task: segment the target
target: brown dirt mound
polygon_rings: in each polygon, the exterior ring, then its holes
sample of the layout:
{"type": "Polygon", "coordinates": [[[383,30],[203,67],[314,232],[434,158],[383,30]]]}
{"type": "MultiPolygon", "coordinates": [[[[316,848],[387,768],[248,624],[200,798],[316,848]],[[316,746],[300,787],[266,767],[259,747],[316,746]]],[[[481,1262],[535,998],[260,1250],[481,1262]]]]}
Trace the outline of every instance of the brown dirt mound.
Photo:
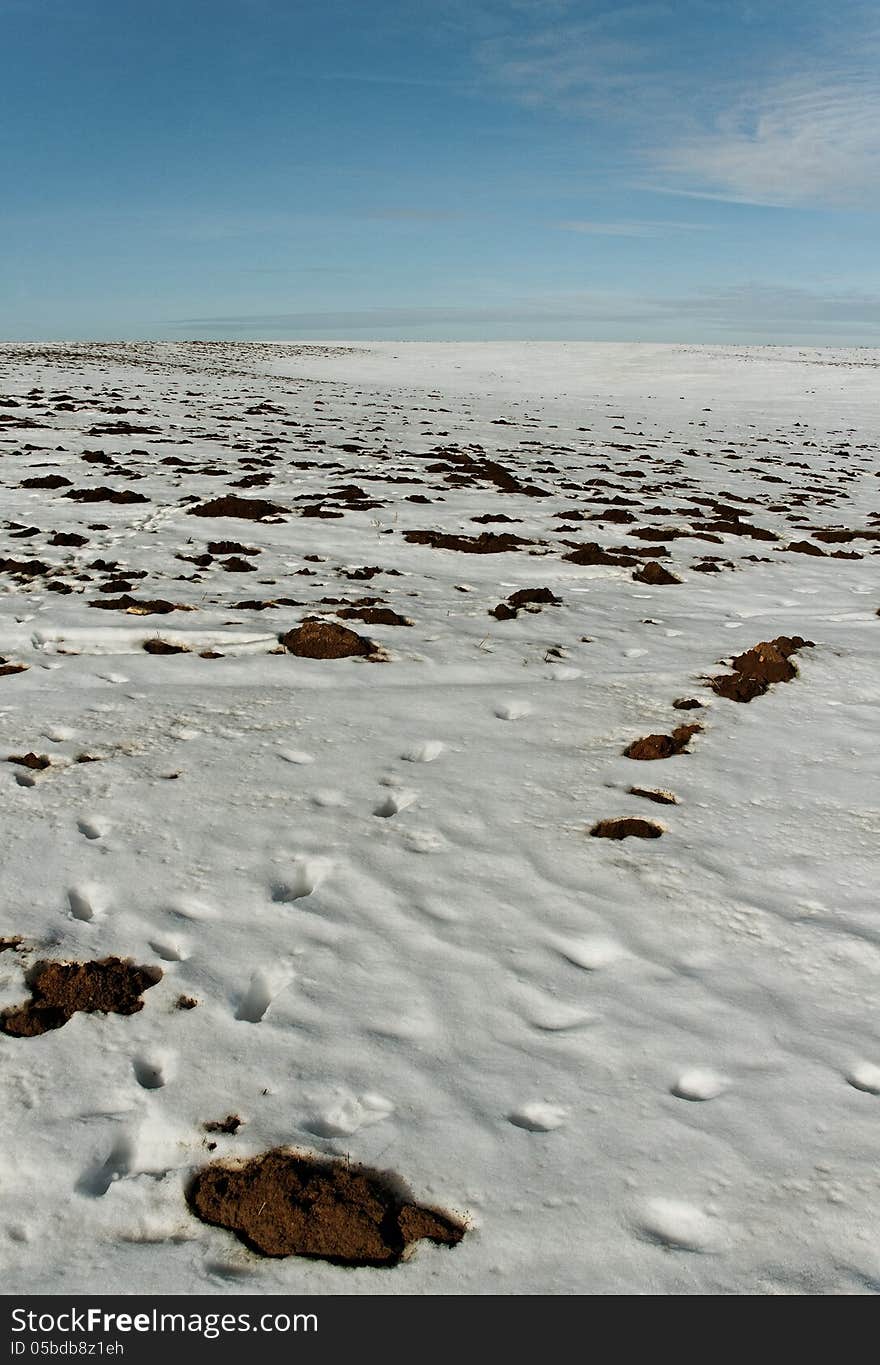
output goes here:
{"type": "Polygon", "coordinates": [[[547,588],[517,590],[509,596],[506,602],[500,603],[488,613],[500,620],[514,619],[524,607],[539,610],[545,605],[561,605],[561,599],[547,588]]]}
{"type": "Polygon", "coordinates": [[[138,599],[126,593],[118,597],[92,600],[89,604],[93,608],[123,610],[130,614],[137,615],[166,614],[175,611],[193,609],[187,606],[162,599],[138,599]]]}
{"type": "Polygon", "coordinates": [[[664,759],[674,756],[686,750],[692,736],[704,728],[696,723],[677,727],[671,735],[653,734],[634,741],[624,750],[624,756],[632,759],[644,761],[664,759]]]}
{"type": "Polygon", "coordinates": [[[142,993],[156,984],[162,977],[162,969],[135,965],[114,956],[97,961],[63,963],[47,961],[37,963],[27,977],[33,998],[24,1004],[4,1010],[0,1015],[0,1032],[15,1037],[33,1037],[61,1027],[77,1012],[133,1014],[143,1008],[142,993]]]}
{"type": "Polygon", "coordinates": [[[188,515],[203,517],[232,517],[249,520],[258,521],[266,517],[272,517],[288,512],[287,508],[267,499],[244,498],[234,495],[226,495],[190,509],[188,515]]]}
{"type": "Polygon", "coordinates": [[[748,650],[732,659],[733,673],[709,677],[709,684],[718,695],[740,703],[747,703],[768,691],[771,684],[791,681],[797,676],[798,671],[790,656],[802,648],[813,647],[813,643],[800,637],[787,637],[781,636],[772,641],[760,642],[748,650]]]}
{"type": "Polygon", "coordinates": [[[458,1244],[466,1230],[465,1225],[444,1212],[418,1206],[400,1181],[368,1168],[278,1148],[244,1162],[214,1162],[197,1173],[186,1194],[191,1211],[204,1222],[229,1229],[251,1249],[267,1257],[299,1255],[349,1266],[396,1266],[410,1244],[425,1238],[449,1246],[458,1244]]]}
{"type": "Polygon", "coordinates": [[[511,533],[501,533],[483,532],[479,536],[455,535],[434,531],[416,531],[404,532],[404,539],[409,543],[429,545],[433,548],[442,548],[465,553],[484,554],[500,553],[515,550],[531,542],[511,533]]]}
{"type": "Polygon", "coordinates": [[[46,475],[48,476],[34,477],[22,481],[21,487],[31,489],[52,489],[71,486],[71,480],[59,475],[46,475]]]}
{"type": "Polygon", "coordinates": [[[632,786],[628,789],[629,793],[652,801],[659,804],[678,804],[678,798],[670,791],[663,789],[647,789],[636,786],[632,786]]]}
{"type": "Polygon", "coordinates": [[[12,675],[27,670],[28,666],[23,664],[18,664],[4,663],[0,665],[0,676],[12,675]]]}
{"type": "Polygon", "coordinates": [[[44,755],[38,755],[31,751],[22,755],[9,755],[6,761],[35,770],[43,770],[49,767],[51,762],[48,756],[44,755]]]}
{"type": "Polygon", "coordinates": [[[399,614],[389,607],[369,607],[363,608],[351,607],[340,609],[336,614],[342,619],[357,619],[369,624],[374,624],[400,626],[413,626],[413,621],[399,614]]]}
{"type": "Polygon", "coordinates": [[[610,552],[595,542],[589,542],[580,546],[563,556],[563,560],[579,565],[598,565],[629,566],[639,563],[631,554],[624,553],[610,552]]]}
{"type": "Polygon", "coordinates": [[[280,642],[286,650],[300,657],[319,659],[331,659],[354,656],[368,656],[374,654],[378,647],[373,641],[339,624],[312,619],[307,619],[298,627],[279,637],[280,642]]]}
{"type": "Polygon", "coordinates": [[[151,638],[144,642],[143,647],[144,651],[153,655],[170,655],[190,652],[189,648],[184,645],[175,644],[158,638],[151,638]]]}
{"type": "Polygon", "coordinates": [[[704,703],[694,698],[677,698],[672,704],[674,709],[682,710],[701,709],[704,707],[704,703]]]}
{"type": "Polygon", "coordinates": [[[89,503],[106,502],[120,504],[143,503],[148,501],[147,497],[132,490],[118,490],[103,486],[83,489],[73,489],[63,496],[81,502],[89,503]]]}
{"type": "Polygon", "coordinates": [[[658,561],[652,560],[634,572],[632,576],[633,580],[651,585],[661,585],[680,584],[682,580],[667,570],[658,561]]]}
{"type": "Polygon", "coordinates": [[[590,836],[621,840],[628,837],[649,838],[659,838],[663,832],[663,828],[655,822],[633,817],[623,817],[601,820],[590,829],[590,836]]]}

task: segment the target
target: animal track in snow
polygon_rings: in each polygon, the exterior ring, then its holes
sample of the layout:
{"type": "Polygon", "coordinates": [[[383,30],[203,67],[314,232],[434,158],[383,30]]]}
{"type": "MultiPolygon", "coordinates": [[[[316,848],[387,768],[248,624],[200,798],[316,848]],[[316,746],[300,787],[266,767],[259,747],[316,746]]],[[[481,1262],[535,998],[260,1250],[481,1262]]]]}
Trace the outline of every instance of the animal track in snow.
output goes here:
{"type": "Polygon", "coordinates": [[[427,763],[436,760],[443,751],[445,746],[441,741],[429,740],[415,745],[401,755],[402,759],[409,762],[422,762],[427,763]]]}
{"type": "Polygon", "coordinates": [[[387,794],[373,810],[374,817],[390,818],[413,804],[417,798],[417,793],[409,791],[392,791],[387,794]]]}
{"type": "Polygon", "coordinates": [[[170,1053],[142,1054],[133,1058],[132,1065],[136,1080],[143,1089],[158,1089],[163,1087],[171,1078],[173,1071],[173,1057],[170,1053]]]}
{"type": "Polygon", "coordinates": [[[533,1132],[548,1132],[563,1126],[567,1117],[567,1112],[562,1106],[539,1101],[528,1103],[508,1114],[508,1121],[518,1127],[533,1132]]]}
{"type": "Polygon", "coordinates": [[[494,713],[497,718],[508,721],[513,721],[523,718],[532,713],[532,707],[530,703],[524,700],[511,699],[500,703],[495,708],[494,713]]]}
{"type": "Polygon", "coordinates": [[[880,1066],[867,1062],[859,1062],[850,1069],[846,1076],[847,1082],[856,1089],[875,1095],[880,1094],[880,1066]]]}
{"type": "Polygon", "coordinates": [[[126,1134],[116,1140],[104,1161],[96,1163],[83,1173],[76,1185],[77,1191],[93,1198],[103,1197],[108,1191],[112,1183],[130,1172],[134,1158],[134,1149],[132,1141],[126,1134]]]}
{"type": "Polygon", "coordinates": [[[724,1239],[723,1229],[718,1223],[699,1208],[686,1202],[664,1198],[653,1198],[646,1203],[639,1222],[639,1229],[645,1237],[666,1247],[693,1252],[710,1252],[720,1250],[724,1239]]]}
{"type": "Polygon", "coordinates": [[[560,938],[555,941],[554,946],[561,955],[574,965],[588,971],[600,970],[628,957],[629,954],[624,946],[612,938],[600,936],[588,936],[576,939],[560,938]]]}
{"type": "Polygon", "coordinates": [[[69,888],[67,894],[70,913],[75,919],[85,922],[91,922],[94,918],[102,913],[104,897],[98,888],[92,884],[84,883],[78,886],[69,888]]]}
{"type": "Polygon", "coordinates": [[[107,833],[108,827],[107,822],[98,817],[85,816],[77,820],[77,827],[80,833],[89,840],[97,840],[103,837],[107,833]]]}
{"type": "Polygon", "coordinates": [[[394,1113],[394,1105],[383,1097],[370,1092],[359,1097],[349,1097],[341,1100],[307,1125],[309,1130],[319,1136],[330,1138],[350,1136],[360,1129],[382,1121],[394,1113]]]}
{"type": "Polygon", "coordinates": [[[289,872],[275,881],[271,892],[273,901],[280,903],[289,903],[312,895],[328,875],[332,865],[327,859],[308,857],[304,857],[295,860],[289,872]]]}
{"type": "Polygon", "coordinates": [[[239,1001],[235,1015],[235,1019],[255,1024],[261,1022],[273,1000],[292,979],[292,973],[280,973],[257,970],[252,973],[247,989],[239,1001]]]}
{"type": "Polygon", "coordinates": [[[716,1098],[728,1088],[729,1082],[722,1076],[708,1068],[692,1068],[682,1072],[670,1091],[676,1097],[691,1101],[706,1101],[716,1098]]]}
{"type": "Polygon", "coordinates": [[[296,765],[312,765],[315,761],[314,756],[304,751],[285,748],[283,748],[278,751],[281,758],[290,763],[296,765]]]}

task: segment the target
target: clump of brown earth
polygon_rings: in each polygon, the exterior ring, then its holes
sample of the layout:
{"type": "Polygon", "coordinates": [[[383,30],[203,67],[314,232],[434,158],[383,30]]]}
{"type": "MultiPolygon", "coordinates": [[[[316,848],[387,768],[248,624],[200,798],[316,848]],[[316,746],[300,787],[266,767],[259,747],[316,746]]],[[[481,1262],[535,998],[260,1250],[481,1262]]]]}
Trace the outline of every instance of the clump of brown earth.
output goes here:
{"type": "Polygon", "coordinates": [[[683,581],[663,567],[658,561],[652,560],[634,572],[632,576],[633,580],[651,585],[664,585],[679,584],[683,581]]]}
{"type": "Polygon", "coordinates": [[[414,623],[410,619],[403,616],[386,606],[387,607],[356,607],[342,608],[336,614],[344,619],[357,619],[369,624],[376,624],[411,627],[414,623]]]}
{"type": "Polygon", "coordinates": [[[813,647],[813,643],[798,636],[790,637],[781,636],[772,641],[760,642],[732,660],[733,673],[709,677],[709,684],[718,695],[737,702],[746,703],[767,692],[772,684],[779,682],[789,682],[797,676],[798,671],[790,656],[803,648],[813,647]]]}
{"type": "Polygon", "coordinates": [[[286,513],[288,509],[267,499],[244,498],[234,495],[226,495],[190,509],[188,515],[203,517],[231,517],[256,521],[286,513]]]}
{"type": "Polygon", "coordinates": [[[190,652],[188,646],[176,644],[157,638],[152,638],[145,641],[143,645],[144,651],[154,655],[168,655],[185,653],[190,652]]]}
{"type": "Polygon", "coordinates": [[[672,704],[674,709],[682,710],[703,709],[704,703],[694,698],[677,698],[672,704]]]}
{"type": "Polygon", "coordinates": [[[686,750],[693,735],[700,732],[703,727],[697,724],[677,726],[670,735],[654,734],[633,741],[624,751],[624,757],[643,761],[665,759],[676,755],[686,750]]]}
{"type": "Polygon", "coordinates": [[[0,660],[0,676],[7,676],[22,672],[27,670],[28,666],[20,663],[9,663],[4,660],[0,660]]]}
{"type": "Polygon", "coordinates": [[[500,603],[488,613],[499,620],[514,619],[522,609],[533,611],[539,610],[545,605],[561,605],[561,600],[549,588],[520,589],[509,595],[506,602],[500,603]]]}
{"type": "Polygon", "coordinates": [[[484,554],[500,553],[515,550],[531,542],[511,533],[501,533],[485,532],[476,537],[450,534],[437,531],[415,531],[404,532],[404,539],[410,543],[429,545],[433,548],[441,548],[465,553],[484,554]]]}
{"type": "Polygon", "coordinates": [[[275,1149],[244,1162],[214,1162],[197,1173],[186,1194],[190,1209],[204,1222],[229,1229],[246,1245],[263,1256],[280,1257],[295,1255],[322,1259],[338,1265],[390,1267],[398,1264],[411,1244],[424,1238],[449,1246],[459,1243],[466,1230],[464,1223],[439,1210],[424,1208],[413,1202],[403,1183],[378,1171],[283,1149],[275,1149]]]}
{"type": "Polygon", "coordinates": [[[678,799],[673,792],[663,789],[648,789],[637,786],[632,786],[628,789],[629,793],[652,801],[661,804],[678,804],[678,799]]]}
{"type": "Polygon", "coordinates": [[[657,838],[661,836],[664,828],[655,822],[635,817],[623,817],[601,820],[593,826],[589,832],[591,836],[620,840],[628,837],[649,838],[657,838]]]}
{"type": "Polygon", "coordinates": [[[159,967],[138,966],[116,957],[110,957],[102,960],[83,962],[59,962],[45,961],[35,964],[27,979],[32,993],[31,1000],[22,1005],[9,1008],[0,1013],[0,1032],[16,1037],[32,1037],[62,1027],[78,1012],[133,1014],[143,1008],[142,993],[156,984],[163,977],[159,967]]]}
{"type": "Polygon", "coordinates": [[[296,628],[279,637],[280,642],[286,650],[300,657],[319,659],[331,659],[354,656],[373,656],[379,648],[372,640],[336,623],[309,618],[296,628]]]}
{"type": "Polygon", "coordinates": [[[38,755],[32,751],[22,755],[9,755],[6,761],[35,770],[44,770],[50,766],[51,762],[50,758],[45,755],[38,755]]]}
{"type": "Polygon", "coordinates": [[[128,614],[137,615],[165,614],[175,611],[189,611],[195,608],[161,599],[138,599],[126,593],[117,597],[93,600],[89,603],[90,607],[102,609],[110,609],[125,610],[128,614]]]}

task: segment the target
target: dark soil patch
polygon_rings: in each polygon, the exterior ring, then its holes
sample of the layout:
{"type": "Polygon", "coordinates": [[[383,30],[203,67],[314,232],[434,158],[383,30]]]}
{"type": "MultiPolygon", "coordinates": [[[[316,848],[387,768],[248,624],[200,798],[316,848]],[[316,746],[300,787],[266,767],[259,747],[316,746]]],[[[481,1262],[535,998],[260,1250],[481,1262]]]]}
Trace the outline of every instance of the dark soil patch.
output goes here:
{"type": "Polygon", "coordinates": [[[255,555],[261,553],[261,549],[246,546],[234,541],[221,541],[219,542],[209,542],[207,547],[209,554],[218,556],[229,555],[255,555]]]}
{"type": "Polygon", "coordinates": [[[152,638],[144,642],[143,647],[144,651],[150,654],[157,655],[168,655],[186,653],[190,652],[189,648],[184,645],[175,644],[158,638],[152,638]]]}
{"type": "Polygon", "coordinates": [[[424,1238],[449,1246],[459,1243],[467,1230],[464,1224],[447,1213],[417,1205],[401,1181],[372,1169],[277,1148],[244,1162],[215,1162],[198,1172],[186,1193],[189,1207],[204,1223],[229,1229],[252,1250],[269,1258],[296,1255],[325,1260],[337,1265],[388,1267],[396,1265],[411,1244],[424,1238]]]}
{"type": "Polygon", "coordinates": [[[0,676],[12,675],[27,670],[28,666],[23,664],[18,664],[2,663],[0,666],[0,676]]]}
{"type": "Polygon", "coordinates": [[[579,565],[594,565],[631,566],[637,564],[638,560],[631,554],[610,552],[595,542],[589,542],[575,549],[563,556],[563,560],[579,565]]]}
{"type": "Polygon", "coordinates": [[[520,589],[510,595],[505,603],[500,603],[488,613],[500,620],[514,619],[522,608],[530,610],[540,610],[543,605],[562,605],[561,600],[549,588],[520,589]]]}
{"type": "Polygon", "coordinates": [[[210,1133],[217,1133],[230,1135],[234,1135],[242,1125],[243,1121],[237,1114],[229,1114],[225,1119],[217,1121],[206,1121],[203,1125],[204,1131],[210,1133]]]}
{"type": "Polygon", "coordinates": [[[629,793],[652,801],[659,804],[678,804],[678,798],[671,792],[660,789],[647,789],[636,786],[632,786],[628,789],[629,793]]]}
{"type": "Polygon", "coordinates": [[[33,998],[24,1004],[4,1010],[0,1015],[0,1032],[16,1037],[33,1037],[64,1026],[76,1012],[133,1014],[143,1008],[142,993],[162,979],[162,970],[156,967],[137,966],[116,957],[101,960],[85,962],[59,962],[45,961],[35,964],[27,979],[33,998]]]}
{"type": "Polygon", "coordinates": [[[59,546],[80,547],[89,543],[88,538],[77,533],[55,532],[48,543],[53,546],[59,546]]]}
{"type": "Polygon", "coordinates": [[[686,750],[692,736],[704,728],[696,723],[677,727],[671,735],[653,734],[634,741],[624,750],[624,756],[634,760],[646,761],[664,759],[674,756],[686,750]]]}
{"type": "Polygon", "coordinates": [[[131,614],[138,615],[165,614],[180,610],[189,610],[193,608],[161,599],[138,599],[127,594],[118,597],[91,601],[89,605],[96,608],[125,610],[131,614]]]}
{"type": "Polygon", "coordinates": [[[0,953],[7,951],[11,951],[18,950],[24,941],[22,937],[17,935],[8,937],[0,937],[0,953]]]}
{"type": "Polygon", "coordinates": [[[144,503],[148,501],[147,497],[132,490],[119,490],[106,487],[97,487],[84,489],[73,489],[63,496],[81,502],[89,503],[102,502],[107,502],[119,504],[144,503]]]}
{"type": "Polygon", "coordinates": [[[410,531],[403,534],[408,543],[429,545],[433,548],[442,548],[464,553],[483,554],[492,554],[513,551],[532,542],[511,533],[482,532],[479,536],[455,535],[434,531],[410,531]]]}
{"type": "Polygon", "coordinates": [[[601,820],[590,829],[590,836],[621,840],[628,837],[649,838],[659,838],[663,832],[662,827],[654,822],[635,817],[624,817],[601,820]]]}
{"type": "Polygon", "coordinates": [[[369,607],[363,608],[352,607],[340,609],[336,614],[342,619],[357,619],[369,624],[375,624],[397,626],[413,626],[412,621],[387,607],[369,607]]]}
{"type": "Polygon", "coordinates": [[[203,517],[231,517],[255,521],[259,521],[268,517],[275,517],[288,511],[285,507],[266,499],[245,498],[234,495],[227,495],[190,509],[188,515],[203,517]]]}
{"type": "Polygon", "coordinates": [[[371,640],[339,624],[312,619],[307,619],[298,627],[279,637],[281,643],[287,651],[301,657],[320,659],[331,659],[354,656],[368,656],[376,653],[378,646],[371,640]]]}
{"type": "Polygon", "coordinates": [[[682,580],[667,570],[657,561],[651,560],[632,574],[633,581],[641,582],[651,585],[663,585],[680,584],[682,580]]]}
{"type": "Polygon", "coordinates": [[[48,475],[23,480],[21,486],[22,488],[43,489],[55,489],[61,487],[70,487],[72,483],[71,480],[59,475],[48,475]]]}
{"type": "Polygon", "coordinates": [[[32,752],[29,752],[23,755],[9,755],[7,761],[22,766],[35,770],[43,770],[49,767],[51,762],[50,758],[45,755],[38,755],[32,752]]]}
{"type": "Polygon", "coordinates": [[[197,1007],[198,1001],[193,997],[182,994],[177,999],[175,1003],[175,1009],[187,1011],[197,1007]]]}
{"type": "Polygon", "coordinates": [[[790,656],[803,648],[813,647],[813,643],[800,637],[778,637],[772,641],[761,642],[732,660],[733,673],[709,677],[709,684],[718,695],[740,703],[748,703],[756,697],[765,694],[773,683],[792,681],[797,675],[798,671],[790,656]]]}
{"type": "Polygon", "coordinates": [[[704,703],[694,698],[678,698],[672,702],[674,709],[682,710],[703,709],[704,703]]]}

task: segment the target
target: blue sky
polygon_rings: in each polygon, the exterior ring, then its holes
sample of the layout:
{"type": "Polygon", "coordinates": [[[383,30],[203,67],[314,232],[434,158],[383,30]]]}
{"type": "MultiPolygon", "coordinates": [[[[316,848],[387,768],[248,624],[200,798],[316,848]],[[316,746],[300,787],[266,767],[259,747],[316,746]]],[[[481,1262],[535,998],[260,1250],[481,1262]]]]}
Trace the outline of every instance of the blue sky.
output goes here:
{"type": "Polygon", "coordinates": [[[880,345],[880,10],[873,0],[685,0],[614,5],[583,0],[52,0],[0,0],[0,336],[10,339],[241,337],[447,339],[535,338],[880,345]]]}

